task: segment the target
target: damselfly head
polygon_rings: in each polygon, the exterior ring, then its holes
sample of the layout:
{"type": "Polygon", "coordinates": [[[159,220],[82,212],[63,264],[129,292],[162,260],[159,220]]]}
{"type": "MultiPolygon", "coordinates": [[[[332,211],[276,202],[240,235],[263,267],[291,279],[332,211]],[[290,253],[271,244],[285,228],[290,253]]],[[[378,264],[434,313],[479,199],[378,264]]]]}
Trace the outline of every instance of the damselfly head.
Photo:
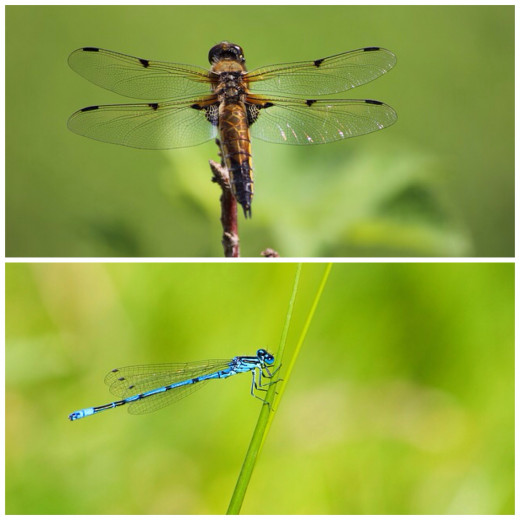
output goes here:
{"type": "Polygon", "coordinates": [[[257,357],[258,357],[260,361],[264,362],[265,364],[272,365],[274,362],[274,356],[266,351],[265,349],[261,349],[257,350],[257,357]]]}

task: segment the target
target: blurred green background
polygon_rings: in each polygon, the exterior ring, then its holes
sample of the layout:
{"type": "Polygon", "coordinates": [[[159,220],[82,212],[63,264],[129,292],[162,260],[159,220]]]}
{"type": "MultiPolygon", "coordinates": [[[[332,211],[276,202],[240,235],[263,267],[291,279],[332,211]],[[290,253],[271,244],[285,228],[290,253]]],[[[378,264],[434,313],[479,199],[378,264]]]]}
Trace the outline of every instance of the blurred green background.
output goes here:
{"type": "Polygon", "coordinates": [[[365,46],[385,46],[399,58],[396,68],[379,80],[337,97],[379,99],[393,106],[399,114],[399,123],[387,130],[359,138],[318,147],[295,147],[253,142],[256,185],[252,221],[239,219],[243,256],[258,257],[261,250],[271,246],[283,256],[512,256],[514,252],[514,6],[361,7],[347,6],[79,7],[7,6],[6,11],[6,81],[7,255],[16,257],[95,256],[221,256],[218,187],[211,183],[207,159],[218,157],[214,143],[166,152],[142,151],[91,141],[73,134],[65,128],[68,115],[87,105],[132,102],[87,82],[67,66],[67,55],[80,46],[98,46],[150,59],[207,65],[207,51],[224,38],[243,45],[250,70],[271,63],[313,59],[365,46]]]}
{"type": "MultiPolygon", "coordinates": [[[[220,514],[225,512],[261,406],[249,394],[250,379],[245,375],[211,383],[190,397],[154,414],[132,417],[121,408],[71,423],[66,415],[79,408],[102,404],[113,400],[102,379],[111,368],[130,364],[183,361],[251,354],[261,345],[275,353],[281,333],[296,268],[295,264],[8,264],[6,279],[6,406],[6,510],[8,514],[220,514]]],[[[257,465],[242,512],[252,514],[514,514],[514,266],[510,264],[338,264],[334,267],[257,465]]],[[[325,264],[306,264],[303,269],[282,376],[324,270],[325,264]]]]}

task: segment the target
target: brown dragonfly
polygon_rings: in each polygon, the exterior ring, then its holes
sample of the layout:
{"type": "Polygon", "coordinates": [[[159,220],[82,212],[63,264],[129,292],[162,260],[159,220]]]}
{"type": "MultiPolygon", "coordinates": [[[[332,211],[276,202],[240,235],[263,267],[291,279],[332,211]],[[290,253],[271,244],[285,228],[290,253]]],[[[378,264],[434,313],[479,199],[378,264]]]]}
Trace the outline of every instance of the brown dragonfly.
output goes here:
{"type": "Polygon", "coordinates": [[[72,69],[96,85],[128,97],[149,100],[145,103],[89,106],[74,113],[68,120],[68,128],[78,134],[101,141],[144,149],[167,149],[197,145],[218,137],[224,163],[229,171],[233,193],[243,208],[246,217],[251,215],[251,202],[253,194],[253,180],[250,136],[269,142],[298,145],[321,144],[374,132],[396,123],[397,114],[390,106],[375,100],[316,99],[312,97],[342,92],[369,82],[390,70],[397,61],[392,52],[380,47],[367,47],[315,60],[278,64],[260,68],[247,72],[242,48],[238,45],[224,41],[209,49],[210,70],[191,65],[148,60],[94,47],[85,47],[72,52],[68,61],[72,69]],[[306,98],[293,98],[286,95],[300,95],[306,98]]]}

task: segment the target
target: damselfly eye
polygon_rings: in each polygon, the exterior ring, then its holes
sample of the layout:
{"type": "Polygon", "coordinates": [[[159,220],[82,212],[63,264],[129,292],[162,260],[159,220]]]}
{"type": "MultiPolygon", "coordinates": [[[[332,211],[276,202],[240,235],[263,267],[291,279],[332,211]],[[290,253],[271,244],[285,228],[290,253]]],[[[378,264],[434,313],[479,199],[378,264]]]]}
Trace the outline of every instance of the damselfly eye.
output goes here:
{"type": "Polygon", "coordinates": [[[263,361],[264,363],[269,364],[269,365],[274,363],[274,356],[272,355],[264,349],[260,349],[258,350],[257,351],[257,357],[263,361]]]}

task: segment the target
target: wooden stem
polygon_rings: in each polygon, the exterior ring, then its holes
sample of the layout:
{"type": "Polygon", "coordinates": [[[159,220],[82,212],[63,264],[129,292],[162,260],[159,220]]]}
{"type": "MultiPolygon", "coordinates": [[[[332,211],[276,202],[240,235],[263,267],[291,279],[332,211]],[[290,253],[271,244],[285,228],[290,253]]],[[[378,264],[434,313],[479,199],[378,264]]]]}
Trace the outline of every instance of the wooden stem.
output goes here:
{"type": "Polygon", "coordinates": [[[225,166],[214,161],[210,160],[209,164],[213,174],[212,181],[217,183],[221,187],[222,193],[220,198],[221,208],[221,222],[223,230],[222,244],[224,249],[224,253],[225,257],[240,257],[238,228],[237,207],[237,203],[231,189],[229,173],[225,166]]]}

